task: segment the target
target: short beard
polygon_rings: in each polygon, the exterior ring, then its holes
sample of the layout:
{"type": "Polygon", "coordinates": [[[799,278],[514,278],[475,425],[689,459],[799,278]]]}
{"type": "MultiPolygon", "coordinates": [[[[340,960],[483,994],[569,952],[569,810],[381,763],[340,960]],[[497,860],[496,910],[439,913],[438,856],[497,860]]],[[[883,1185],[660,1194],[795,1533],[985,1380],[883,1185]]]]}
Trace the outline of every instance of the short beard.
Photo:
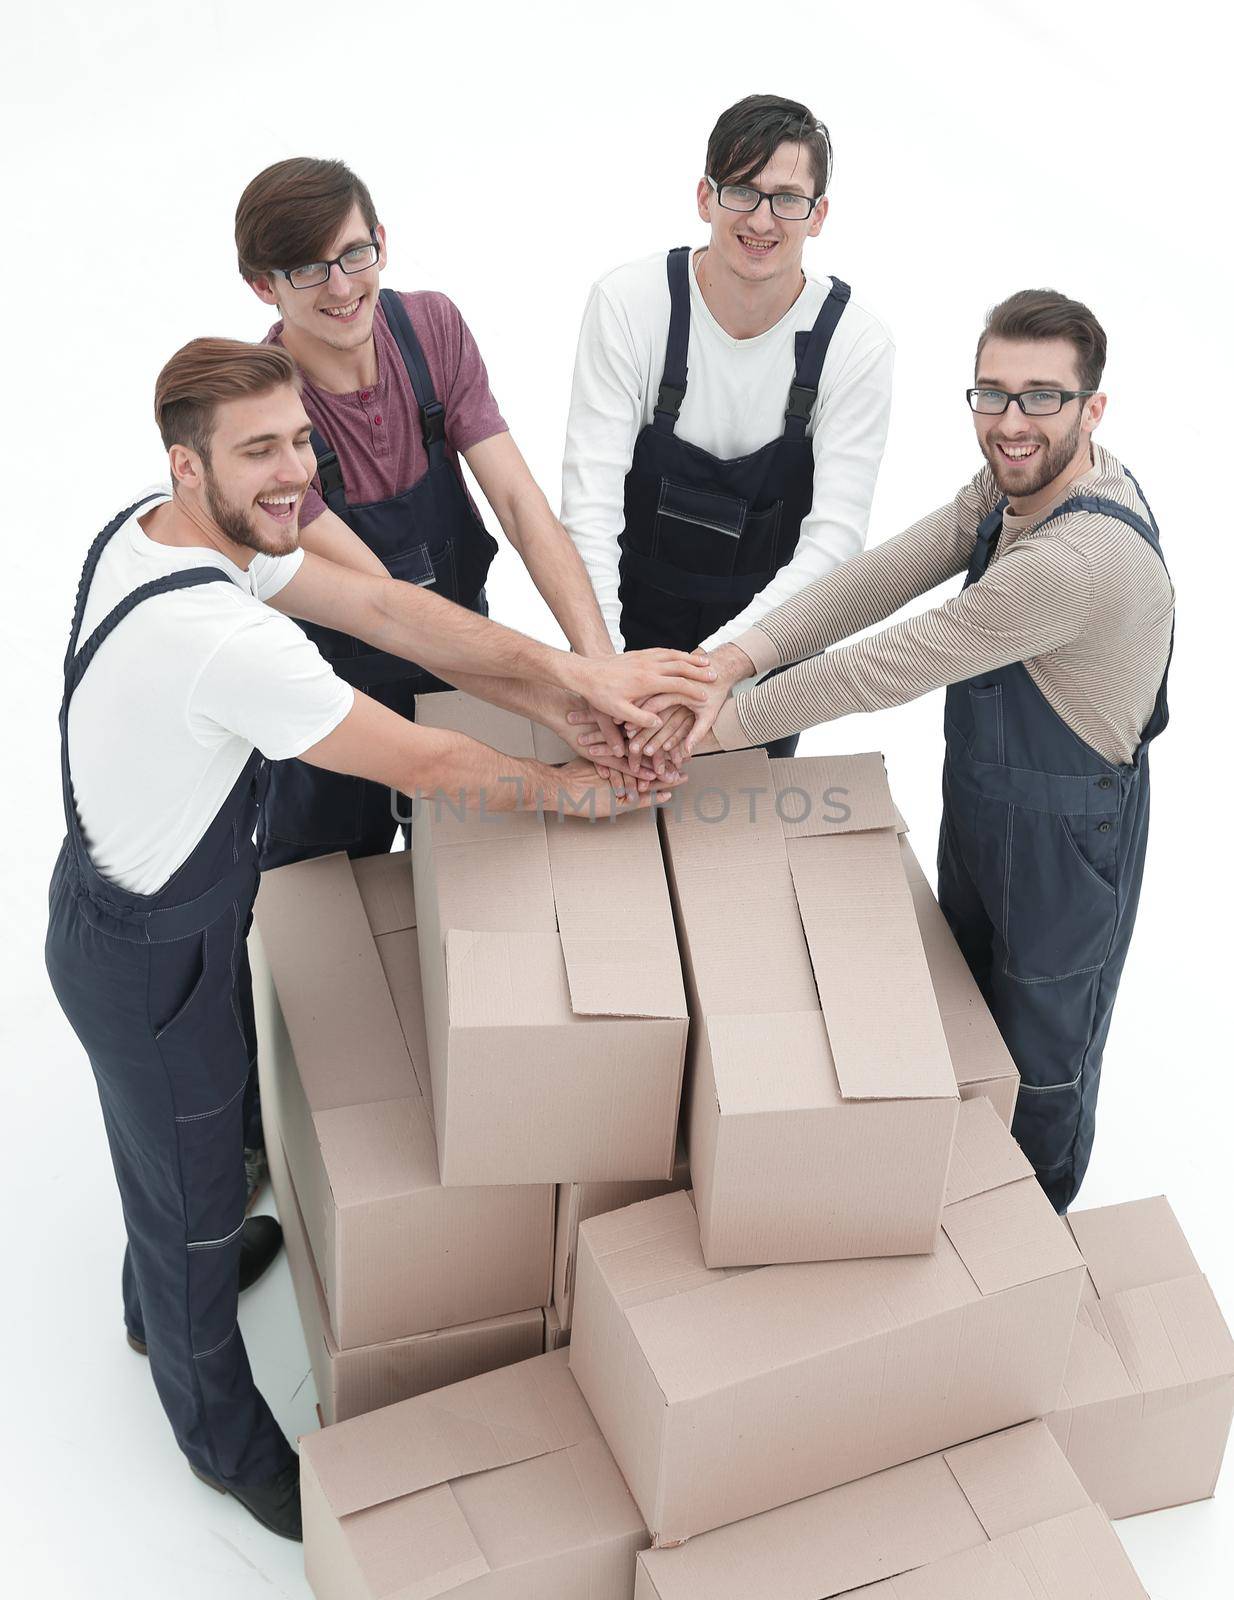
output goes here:
{"type": "Polygon", "coordinates": [[[1002,476],[1007,470],[1007,464],[992,441],[982,441],[982,449],[1000,490],[1025,499],[1037,494],[1064,472],[1078,452],[1082,425],[1082,416],[1077,408],[1076,420],[1072,429],[1061,439],[1053,443],[1044,442],[1035,461],[1036,471],[1012,489],[1002,476]]]}
{"type": "Polygon", "coordinates": [[[205,504],[210,515],[222,533],[233,542],[264,556],[279,556],[287,554],[296,548],[298,533],[298,518],[294,519],[287,530],[291,535],[291,543],[280,541],[276,535],[269,539],[263,538],[263,531],[259,531],[251,516],[225,498],[209,465],[203,462],[205,504]]]}

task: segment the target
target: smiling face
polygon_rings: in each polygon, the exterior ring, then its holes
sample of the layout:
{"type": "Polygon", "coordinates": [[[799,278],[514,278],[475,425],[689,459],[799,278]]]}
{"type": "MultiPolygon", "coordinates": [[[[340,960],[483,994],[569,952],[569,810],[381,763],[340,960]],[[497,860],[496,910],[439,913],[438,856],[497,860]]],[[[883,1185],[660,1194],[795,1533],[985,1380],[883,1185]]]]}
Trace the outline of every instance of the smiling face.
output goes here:
{"type": "MultiPolygon", "coordinates": [[[[740,213],[720,207],[716,192],[703,178],[697,190],[699,216],[712,227],[708,253],[746,283],[755,284],[798,279],[805,239],[819,234],[829,205],[825,198],[820,200],[808,218],[800,222],[777,218],[765,200],[753,213],[740,213]]],[[[767,165],[751,177],[742,176],[739,182],[767,194],[790,192],[812,197],[818,192],[810,154],[800,142],[786,141],[779,145],[767,165]]]]}
{"type": "Polygon", "coordinates": [[[208,516],[231,543],[269,557],[288,554],[298,548],[299,512],[316,464],[310,439],[311,425],[295,387],[286,385],[272,391],[219,404],[215,411],[208,460],[186,445],[173,445],[169,456],[176,492],[208,516]]]}
{"type": "MultiPolygon", "coordinates": [[[[379,223],[375,230],[380,249],[378,263],[358,273],[345,274],[337,264],[331,268],[328,280],[313,287],[296,289],[285,278],[264,273],[251,280],[254,291],[264,302],[277,307],[284,322],[284,345],[311,369],[314,342],[345,353],[359,349],[369,342],[380,285],[380,274],[386,263],[385,232],[379,223]]],[[[323,248],[319,259],[335,259],[350,249],[372,242],[359,206],[354,204],[345,220],[323,248]]],[[[311,263],[290,262],[282,264],[286,270],[311,263]]]]}
{"type": "MultiPolygon", "coordinates": [[[[1026,417],[1015,401],[1000,415],[973,414],[978,442],[999,486],[1018,514],[1031,514],[1039,505],[1047,503],[1064,485],[1091,465],[1091,436],[1105,408],[1104,393],[1065,402],[1057,415],[1026,417]]],[[[1076,390],[1084,387],[1079,375],[1076,348],[1068,339],[1016,340],[989,337],[980,352],[974,384],[1016,394],[1038,388],[1076,390]]]]}

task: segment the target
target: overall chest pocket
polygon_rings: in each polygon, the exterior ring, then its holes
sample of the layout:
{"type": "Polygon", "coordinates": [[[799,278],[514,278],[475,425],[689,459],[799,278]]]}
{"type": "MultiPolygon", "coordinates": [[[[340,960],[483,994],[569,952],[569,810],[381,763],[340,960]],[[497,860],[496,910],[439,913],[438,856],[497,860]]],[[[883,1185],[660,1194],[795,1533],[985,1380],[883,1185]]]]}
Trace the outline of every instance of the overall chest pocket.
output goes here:
{"type": "MultiPolygon", "coordinates": [[[[437,584],[437,574],[427,543],[421,543],[386,561],[387,570],[391,577],[420,586],[431,586],[437,584]]],[[[448,545],[441,554],[446,557],[450,552],[448,545]]]]}
{"type": "MultiPolygon", "coordinates": [[[[1083,826],[1085,819],[1015,806],[1008,807],[1004,923],[1007,975],[1023,982],[1049,982],[1094,970],[1107,960],[1116,926],[1118,903],[1116,889],[1084,852],[1072,826],[1083,826]]],[[[1112,864],[1117,851],[1117,815],[1104,819],[1110,826],[1097,836],[1108,841],[1112,864]]]]}
{"type": "Polygon", "coordinates": [[[652,556],[685,570],[712,575],[727,575],[734,571],[749,509],[746,499],[682,485],[662,478],[656,511],[652,556]]]}

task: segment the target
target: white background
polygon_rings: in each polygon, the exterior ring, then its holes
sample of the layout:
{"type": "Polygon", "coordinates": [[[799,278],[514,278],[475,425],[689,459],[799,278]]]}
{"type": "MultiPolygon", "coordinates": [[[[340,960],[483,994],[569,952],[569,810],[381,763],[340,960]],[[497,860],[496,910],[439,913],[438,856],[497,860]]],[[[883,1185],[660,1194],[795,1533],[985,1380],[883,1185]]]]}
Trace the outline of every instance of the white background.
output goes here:
{"type": "MultiPolygon", "coordinates": [[[[548,6],[276,4],[69,4],[59,0],[6,23],[3,485],[4,489],[7,751],[0,1027],[7,1075],[0,1134],[7,1223],[0,1484],[8,1593],[144,1599],[307,1595],[298,1553],[192,1480],[177,1453],[143,1365],[123,1344],[119,1291],[121,1220],[88,1066],[51,999],[41,961],[46,881],[62,833],[56,726],[61,661],[79,565],[93,533],[164,467],[150,411],[155,373],[177,346],[197,334],[261,337],[269,318],[236,274],[231,228],[238,193],[260,168],[290,154],[342,156],[368,181],[390,235],[389,285],[445,289],[471,323],[514,436],[555,504],[574,342],[588,284],[619,261],[702,236],[692,200],[709,129],[721,108],[756,89],[801,97],[829,122],[837,151],[831,215],[807,262],[846,278],[892,330],[899,347],[892,426],[871,523],[875,542],[951,496],[979,463],[962,394],[984,309],[1017,287],[1051,285],[1091,302],[1110,335],[1104,441],[1137,473],[1155,507],[1179,598],[1172,726],[1153,754],[1153,830],[1140,917],[1109,1042],[1098,1141],[1082,1206],[1167,1192],[1224,1306],[1234,1314],[1230,1187],[1228,761],[1229,438],[1227,37],[1200,5],[852,4],[548,6]]],[[[1219,1600],[1234,1570],[1234,1496],[1229,1473],[1216,1501],[1119,1526],[1153,1600],[1219,1600]]],[[[938,811],[941,700],[808,733],[803,752],[881,748],[919,852],[929,864],[938,811]]],[[[289,1433],[313,1426],[311,1387],[284,1262],[245,1301],[243,1322],[258,1380],[289,1433]]],[[[497,617],[555,641],[557,631],[507,548],[489,590],[497,617]]]]}

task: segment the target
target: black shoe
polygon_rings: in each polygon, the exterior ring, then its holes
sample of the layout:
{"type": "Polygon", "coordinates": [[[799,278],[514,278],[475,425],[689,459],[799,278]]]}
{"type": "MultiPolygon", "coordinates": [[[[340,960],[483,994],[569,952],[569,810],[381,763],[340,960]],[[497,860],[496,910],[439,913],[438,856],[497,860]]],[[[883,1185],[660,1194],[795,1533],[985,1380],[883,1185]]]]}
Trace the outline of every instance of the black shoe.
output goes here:
{"type": "Polygon", "coordinates": [[[267,1215],[258,1215],[244,1220],[239,1263],[239,1288],[242,1293],[254,1284],[264,1273],[276,1257],[282,1244],[282,1229],[277,1219],[267,1215]]]}
{"type": "MultiPolygon", "coordinates": [[[[264,1273],[276,1257],[282,1244],[282,1229],[277,1219],[264,1215],[245,1219],[243,1226],[239,1266],[239,1288],[241,1292],[252,1286],[264,1273]]],[[[148,1355],[148,1347],[143,1339],[126,1330],[126,1340],[131,1349],[143,1356],[148,1355]]]]}
{"type": "Polygon", "coordinates": [[[245,1147],[244,1154],[246,1177],[246,1214],[249,1213],[268,1176],[268,1165],[265,1149],[245,1147]]]}
{"type": "Polygon", "coordinates": [[[270,1531],[290,1540],[302,1542],[302,1524],[299,1485],[301,1481],[298,1458],[275,1477],[260,1485],[223,1485],[191,1465],[191,1470],[198,1479],[219,1493],[229,1494],[238,1500],[261,1525],[270,1531]]]}

